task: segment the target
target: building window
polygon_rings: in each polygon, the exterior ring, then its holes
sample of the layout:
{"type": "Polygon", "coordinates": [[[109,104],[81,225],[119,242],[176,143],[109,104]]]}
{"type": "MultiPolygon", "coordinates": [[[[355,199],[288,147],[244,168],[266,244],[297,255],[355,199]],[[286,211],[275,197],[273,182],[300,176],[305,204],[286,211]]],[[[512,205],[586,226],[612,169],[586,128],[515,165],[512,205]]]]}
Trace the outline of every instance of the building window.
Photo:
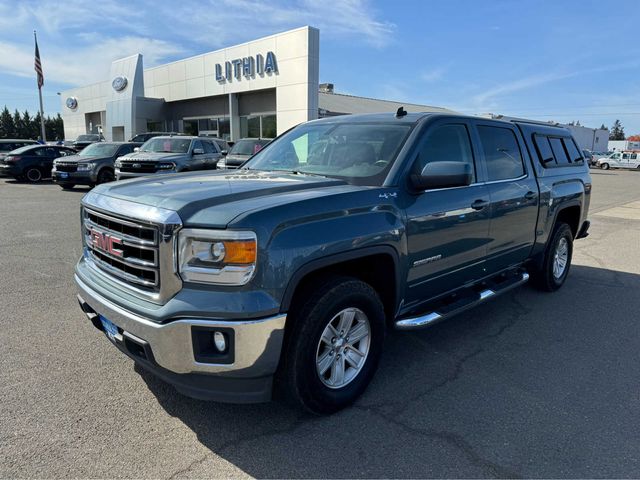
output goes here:
{"type": "Polygon", "coordinates": [[[184,119],[182,132],[188,135],[201,136],[211,136],[226,139],[230,139],[230,122],[228,117],[213,118],[210,117],[206,118],[196,118],[184,119]]]}
{"type": "Polygon", "coordinates": [[[164,130],[164,122],[160,121],[156,121],[154,122],[147,122],[147,132],[160,132],[164,130]]]}
{"type": "Polygon", "coordinates": [[[268,115],[244,116],[240,117],[240,138],[275,138],[277,131],[276,114],[272,114],[268,115]]]}

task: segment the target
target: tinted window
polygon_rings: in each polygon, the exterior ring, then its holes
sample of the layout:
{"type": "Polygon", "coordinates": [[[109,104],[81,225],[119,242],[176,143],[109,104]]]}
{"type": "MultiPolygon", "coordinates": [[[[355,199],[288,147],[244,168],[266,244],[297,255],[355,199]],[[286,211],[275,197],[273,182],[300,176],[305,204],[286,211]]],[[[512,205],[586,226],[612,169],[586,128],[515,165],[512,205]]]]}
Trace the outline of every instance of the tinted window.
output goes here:
{"type": "Polygon", "coordinates": [[[630,159],[635,160],[637,159],[637,155],[635,152],[633,155],[632,153],[630,159]]]}
{"type": "Polygon", "coordinates": [[[17,144],[9,143],[0,143],[0,151],[3,152],[8,152],[13,150],[18,147],[15,145],[17,144]]]}
{"type": "Polygon", "coordinates": [[[556,162],[559,165],[566,165],[570,163],[569,159],[565,150],[561,139],[556,137],[550,137],[549,142],[553,151],[556,162]]]}
{"type": "Polygon", "coordinates": [[[565,149],[568,154],[570,162],[578,162],[583,161],[583,156],[577,147],[572,138],[567,138],[563,138],[563,142],[565,149]]]}
{"type": "Polygon", "coordinates": [[[204,151],[204,148],[202,142],[198,140],[194,141],[193,150],[199,149],[204,151]]]}
{"type": "Polygon", "coordinates": [[[263,146],[256,140],[245,140],[247,139],[236,142],[229,153],[233,155],[245,155],[249,156],[254,154],[258,152],[263,146]]]}
{"type": "Polygon", "coordinates": [[[516,178],[525,174],[523,162],[521,154],[515,134],[511,129],[498,127],[486,126],[478,126],[478,130],[481,142],[487,169],[488,181],[495,181],[516,178]]]}
{"type": "Polygon", "coordinates": [[[555,165],[555,158],[553,152],[549,143],[548,137],[541,135],[535,134],[534,139],[538,154],[539,155],[539,159],[543,166],[555,165]]]}
{"type": "Polygon", "coordinates": [[[441,126],[429,131],[426,139],[419,152],[415,169],[417,173],[422,171],[427,163],[438,161],[457,161],[467,163],[472,166],[472,171],[475,171],[471,146],[468,132],[466,126],[459,124],[441,126]]]}
{"type": "Polygon", "coordinates": [[[357,185],[380,185],[384,179],[412,127],[412,124],[396,123],[382,123],[368,124],[340,121],[333,123],[326,122],[302,124],[270,143],[269,148],[260,150],[243,168],[272,171],[279,170],[309,173],[345,179],[357,185]]]}
{"type": "Polygon", "coordinates": [[[127,154],[132,153],[134,148],[135,148],[134,145],[122,145],[119,150],[117,154],[119,156],[123,156],[127,154]]]}
{"type": "Polygon", "coordinates": [[[210,154],[217,153],[217,151],[216,149],[211,142],[205,141],[203,142],[202,143],[204,148],[204,152],[207,154],[210,154]]]}

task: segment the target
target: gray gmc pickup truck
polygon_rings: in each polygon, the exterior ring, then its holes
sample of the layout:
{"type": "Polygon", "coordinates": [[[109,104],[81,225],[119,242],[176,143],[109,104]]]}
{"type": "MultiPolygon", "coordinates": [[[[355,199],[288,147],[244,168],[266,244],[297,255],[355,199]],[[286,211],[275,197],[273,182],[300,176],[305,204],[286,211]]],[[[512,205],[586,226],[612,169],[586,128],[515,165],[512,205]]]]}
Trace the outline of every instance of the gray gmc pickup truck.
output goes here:
{"type": "Polygon", "coordinates": [[[587,236],[591,180],[587,166],[570,132],[560,127],[442,114],[408,114],[400,108],[397,113],[335,117],[303,123],[274,140],[237,171],[183,173],[159,179],[150,177],[100,185],[83,198],[81,215],[84,252],[76,268],[79,304],[91,322],[125,354],[190,397],[231,402],[261,402],[274,397],[290,399],[319,414],[334,412],[352,403],[367,387],[381,358],[386,330],[425,328],[531,280],[543,291],[558,290],[569,274],[574,240],[587,236]]]}

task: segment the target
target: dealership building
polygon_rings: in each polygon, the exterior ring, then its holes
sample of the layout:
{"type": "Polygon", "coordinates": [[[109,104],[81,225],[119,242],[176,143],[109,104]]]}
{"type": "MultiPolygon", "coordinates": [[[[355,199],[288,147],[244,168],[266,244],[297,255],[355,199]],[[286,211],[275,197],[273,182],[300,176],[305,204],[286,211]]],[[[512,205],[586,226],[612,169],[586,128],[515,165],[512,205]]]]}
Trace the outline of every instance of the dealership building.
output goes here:
{"type": "Polygon", "coordinates": [[[219,137],[232,140],[247,137],[271,138],[302,122],[320,117],[351,113],[394,112],[402,104],[407,111],[450,111],[443,108],[394,102],[334,93],[332,84],[319,84],[319,29],[307,26],[167,64],[144,69],[142,55],[138,54],[114,61],[111,65],[109,77],[101,82],[62,92],[62,112],[66,139],[74,139],[80,134],[101,132],[107,140],[121,141],[146,131],[168,131],[219,137]]]}

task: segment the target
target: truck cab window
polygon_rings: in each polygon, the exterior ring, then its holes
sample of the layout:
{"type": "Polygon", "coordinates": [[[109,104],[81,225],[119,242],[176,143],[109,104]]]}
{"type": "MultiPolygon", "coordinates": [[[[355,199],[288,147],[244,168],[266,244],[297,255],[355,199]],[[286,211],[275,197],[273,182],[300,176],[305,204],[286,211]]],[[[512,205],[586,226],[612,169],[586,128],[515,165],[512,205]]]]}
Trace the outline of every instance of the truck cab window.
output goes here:
{"type": "Polygon", "coordinates": [[[438,127],[427,132],[427,136],[419,152],[416,161],[415,170],[417,174],[422,171],[427,163],[435,161],[458,161],[470,164],[474,173],[473,183],[475,180],[475,169],[469,135],[466,126],[461,124],[451,124],[438,127]]]}
{"type": "Polygon", "coordinates": [[[507,128],[480,125],[478,129],[487,169],[488,181],[496,181],[517,178],[523,176],[525,173],[524,165],[518,143],[514,133],[511,129],[507,128]]]}

